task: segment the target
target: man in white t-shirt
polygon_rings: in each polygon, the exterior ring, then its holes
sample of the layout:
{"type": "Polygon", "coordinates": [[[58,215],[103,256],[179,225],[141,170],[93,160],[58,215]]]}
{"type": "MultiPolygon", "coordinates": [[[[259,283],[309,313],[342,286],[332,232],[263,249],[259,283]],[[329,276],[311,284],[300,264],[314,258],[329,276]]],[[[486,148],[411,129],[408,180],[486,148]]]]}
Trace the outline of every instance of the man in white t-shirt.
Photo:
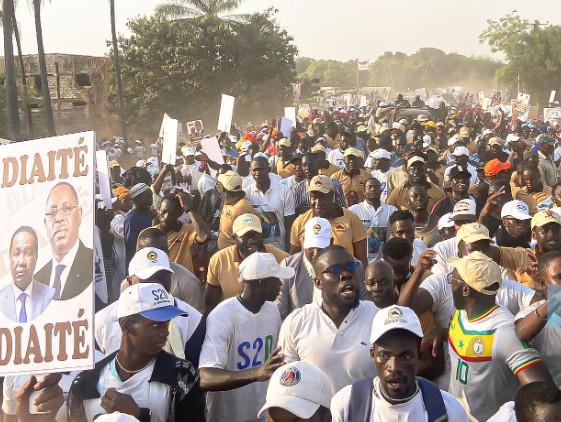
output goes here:
{"type": "Polygon", "coordinates": [[[357,269],[359,265],[344,247],[332,245],[320,251],[314,263],[315,276],[314,284],[322,293],[321,299],[293,311],[284,321],[279,336],[279,344],[287,362],[300,360],[313,364],[325,372],[329,379],[333,393],[359,379],[375,375],[375,367],[369,356],[368,334],[374,316],[378,309],[373,302],[359,300],[359,284],[363,280],[358,280],[357,269]]]}
{"type": "Polygon", "coordinates": [[[398,209],[395,207],[381,202],[382,188],[381,182],[375,178],[371,178],[366,181],[364,186],[365,196],[365,201],[349,207],[349,211],[354,212],[361,220],[368,235],[367,240],[368,263],[381,258],[383,246],[389,237],[390,229],[389,217],[398,209]]]}
{"type": "Polygon", "coordinates": [[[546,382],[555,385],[536,350],[529,345],[521,343],[516,335],[513,323],[514,317],[507,309],[496,304],[496,294],[502,282],[501,269],[493,260],[483,253],[477,251],[461,258],[452,258],[447,261],[454,269],[451,275],[452,293],[454,304],[457,310],[450,326],[448,343],[452,375],[450,379],[450,393],[459,400],[472,419],[480,421],[485,421],[498,411],[503,404],[514,399],[518,386],[537,381],[546,382]]]}
{"type": "Polygon", "coordinates": [[[294,198],[290,189],[279,182],[271,181],[269,177],[270,169],[266,159],[262,157],[255,157],[251,164],[251,173],[256,181],[244,189],[247,197],[254,209],[256,215],[260,217],[264,229],[263,234],[263,239],[265,244],[270,244],[282,250],[287,250],[287,233],[290,233],[290,228],[295,217],[295,211],[294,198]]]}
{"type": "Polygon", "coordinates": [[[450,394],[441,390],[428,380],[416,377],[416,373],[420,362],[420,347],[423,333],[419,319],[410,308],[393,305],[378,311],[371,328],[370,341],[371,345],[370,354],[378,373],[377,377],[364,379],[345,387],[334,396],[331,403],[332,422],[349,422],[357,420],[374,422],[397,421],[420,422],[442,420],[467,422],[469,419],[461,404],[450,394]]]}
{"type": "MultiPolygon", "coordinates": [[[[205,333],[205,321],[197,310],[186,303],[169,295],[175,306],[179,308],[185,313],[184,317],[176,319],[170,322],[170,333],[164,349],[177,357],[187,359],[197,365],[205,333]]],[[[129,284],[144,283],[158,283],[169,293],[172,270],[166,253],[159,249],[150,247],[138,250],[129,264],[129,284]]],[[[97,346],[104,355],[109,355],[119,349],[122,333],[118,318],[118,300],[95,314],[95,337],[97,346]]]]}
{"type": "Polygon", "coordinates": [[[159,283],[138,283],[125,290],[118,299],[117,316],[122,332],[122,337],[119,349],[96,364],[94,369],[81,372],[76,378],[70,389],[68,401],[68,414],[71,421],[93,421],[97,415],[110,414],[114,412],[126,413],[143,422],[166,422],[170,420],[197,420],[202,417],[201,396],[196,368],[190,362],[172,355],[163,350],[169,334],[169,321],[186,313],[174,306],[166,290],[159,283]]]}
{"type": "Polygon", "coordinates": [[[388,173],[395,169],[390,166],[391,154],[386,150],[381,148],[372,152],[369,156],[364,166],[368,169],[372,169],[371,173],[373,177],[379,180],[382,188],[381,200],[384,204],[388,196],[388,173]],[[369,160],[371,160],[371,167],[369,167],[370,163],[369,160]]]}
{"type": "Polygon", "coordinates": [[[224,300],[208,315],[207,330],[199,365],[202,388],[208,391],[206,400],[207,410],[206,421],[211,422],[220,422],[226,419],[233,421],[266,421],[265,417],[258,418],[257,414],[265,403],[266,383],[276,369],[283,364],[283,355],[276,346],[281,320],[278,309],[271,301],[278,296],[280,289],[279,277],[286,278],[294,276],[294,269],[285,267],[280,267],[273,254],[256,252],[245,259],[239,266],[241,290],[237,296],[224,300]]]}

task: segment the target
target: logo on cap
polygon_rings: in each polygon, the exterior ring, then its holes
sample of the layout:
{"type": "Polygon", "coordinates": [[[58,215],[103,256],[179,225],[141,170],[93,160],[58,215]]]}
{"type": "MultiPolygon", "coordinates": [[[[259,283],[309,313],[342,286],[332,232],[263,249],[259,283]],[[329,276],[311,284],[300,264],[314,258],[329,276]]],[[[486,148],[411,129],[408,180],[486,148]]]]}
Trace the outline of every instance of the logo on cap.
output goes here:
{"type": "Polygon", "coordinates": [[[320,185],[322,184],[321,179],[317,178],[314,183],[316,184],[314,185],[320,185]]]}
{"type": "Polygon", "coordinates": [[[251,216],[246,216],[244,220],[245,225],[246,224],[248,224],[252,223],[253,220],[251,216]]]}
{"type": "Polygon", "coordinates": [[[476,354],[478,356],[482,355],[484,351],[484,344],[481,338],[476,338],[473,343],[472,345],[472,349],[475,355],[476,354]]]}
{"type": "Polygon", "coordinates": [[[523,210],[524,211],[526,210],[526,206],[521,204],[517,204],[516,208],[519,210],[523,210]]]}
{"type": "Polygon", "coordinates": [[[313,227],[313,232],[316,233],[316,234],[320,232],[321,228],[321,226],[319,224],[315,224],[313,227]]]}
{"type": "Polygon", "coordinates": [[[146,258],[154,263],[157,261],[157,256],[156,252],[152,251],[150,251],[147,256],[148,257],[146,258]]]}
{"type": "Polygon", "coordinates": [[[280,384],[287,387],[291,387],[294,386],[300,382],[301,378],[301,373],[295,366],[284,371],[280,379],[280,384]]]}
{"type": "Polygon", "coordinates": [[[388,313],[388,315],[389,319],[393,320],[397,320],[401,318],[403,315],[402,311],[398,308],[392,308],[388,313]]]}

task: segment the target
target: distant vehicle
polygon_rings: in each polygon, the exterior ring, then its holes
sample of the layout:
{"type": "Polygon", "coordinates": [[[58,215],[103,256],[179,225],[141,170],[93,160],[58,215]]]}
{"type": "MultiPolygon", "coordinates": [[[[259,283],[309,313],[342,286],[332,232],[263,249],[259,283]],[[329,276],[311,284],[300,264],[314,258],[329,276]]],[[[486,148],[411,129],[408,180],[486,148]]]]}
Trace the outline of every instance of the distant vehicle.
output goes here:
{"type": "MultiPolygon", "coordinates": [[[[417,119],[420,114],[425,114],[429,119],[434,121],[434,116],[432,112],[435,110],[428,107],[408,107],[400,109],[396,116],[395,121],[406,119],[410,125],[414,119],[417,119]]],[[[392,118],[395,107],[392,107],[391,110],[387,114],[388,123],[391,128],[394,121],[392,118]]]]}

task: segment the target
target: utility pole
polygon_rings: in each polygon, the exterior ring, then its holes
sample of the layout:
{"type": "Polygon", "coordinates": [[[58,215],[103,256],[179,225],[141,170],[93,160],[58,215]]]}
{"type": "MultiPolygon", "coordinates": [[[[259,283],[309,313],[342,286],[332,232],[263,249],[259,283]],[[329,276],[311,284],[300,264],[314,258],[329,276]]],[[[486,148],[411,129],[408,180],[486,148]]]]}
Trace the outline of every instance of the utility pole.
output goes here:
{"type": "Polygon", "coordinates": [[[549,21],[548,21],[545,23],[541,23],[537,20],[535,20],[533,26],[533,33],[537,32],[538,31],[540,26],[548,27],[547,26],[549,25],[549,21]]]}

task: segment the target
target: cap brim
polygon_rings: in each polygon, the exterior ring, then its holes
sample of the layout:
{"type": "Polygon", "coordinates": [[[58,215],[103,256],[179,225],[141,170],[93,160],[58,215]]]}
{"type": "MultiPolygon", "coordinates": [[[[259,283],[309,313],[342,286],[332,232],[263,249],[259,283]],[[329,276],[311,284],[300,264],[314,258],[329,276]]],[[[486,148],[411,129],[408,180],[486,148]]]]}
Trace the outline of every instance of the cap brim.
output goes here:
{"type": "MultiPolygon", "coordinates": [[[[531,220],[533,217],[528,214],[525,214],[521,212],[514,212],[504,216],[505,217],[510,217],[514,218],[518,220],[531,220]]],[[[503,216],[500,217],[503,218],[503,216]]]]}
{"type": "Polygon", "coordinates": [[[155,321],[167,321],[172,319],[178,316],[188,316],[188,313],[174,306],[170,305],[158,308],[141,312],[139,314],[150,320],[155,321]]]}
{"type": "Polygon", "coordinates": [[[328,239],[322,238],[306,239],[306,237],[304,237],[304,242],[303,247],[304,249],[315,248],[325,248],[329,246],[331,242],[331,238],[328,239]]]}
{"type": "Polygon", "coordinates": [[[144,280],[150,277],[159,271],[166,271],[171,273],[175,273],[174,272],[171,268],[163,266],[152,266],[139,271],[134,274],[130,274],[138,277],[142,280],[144,280]]]}
{"type": "Polygon", "coordinates": [[[234,232],[234,234],[240,237],[251,231],[254,231],[258,233],[262,233],[262,228],[261,226],[257,227],[250,226],[248,227],[244,227],[234,232]]]}
{"type": "Polygon", "coordinates": [[[388,326],[387,329],[380,332],[375,336],[371,336],[370,339],[370,343],[373,344],[384,335],[390,331],[399,329],[408,331],[422,339],[424,335],[423,334],[422,330],[420,331],[415,330],[410,327],[408,327],[403,324],[394,324],[396,325],[388,326]]]}
{"type": "Polygon", "coordinates": [[[327,188],[321,187],[313,187],[313,188],[308,190],[308,192],[314,192],[327,193],[331,193],[334,191],[332,190],[327,188]]]}
{"type": "Polygon", "coordinates": [[[290,396],[276,396],[268,400],[259,412],[258,417],[259,418],[263,417],[268,409],[276,407],[277,408],[281,408],[289,412],[302,419],[309,419],[316,413],[320,406],[320,404],[316,403],[300,397],[290,396]]]}
{"type": "Polygon", "coordinates": [[[295,276],[295,272],[294,268],[290,267],[283,267],[281,266],[277,271],[277,272],[276,276],[279,278],[291,278],[295,276]]]}
{"type": "Polygon", "coordinates": [[[464,213],[462,214],[454,215],[450,218],[454,221],[458,220],[459,221],[473,220],[477,218],[478,217],[474,214],[470,214],[464,213]]]}
{"type": "Polygon", "coordinates": [[[452,178],[459,177],[457,176],[464,175],[470,177],[471,177],[471,173],[467,171],[461,171],[457,173],[450,177],[452,178]]]}

